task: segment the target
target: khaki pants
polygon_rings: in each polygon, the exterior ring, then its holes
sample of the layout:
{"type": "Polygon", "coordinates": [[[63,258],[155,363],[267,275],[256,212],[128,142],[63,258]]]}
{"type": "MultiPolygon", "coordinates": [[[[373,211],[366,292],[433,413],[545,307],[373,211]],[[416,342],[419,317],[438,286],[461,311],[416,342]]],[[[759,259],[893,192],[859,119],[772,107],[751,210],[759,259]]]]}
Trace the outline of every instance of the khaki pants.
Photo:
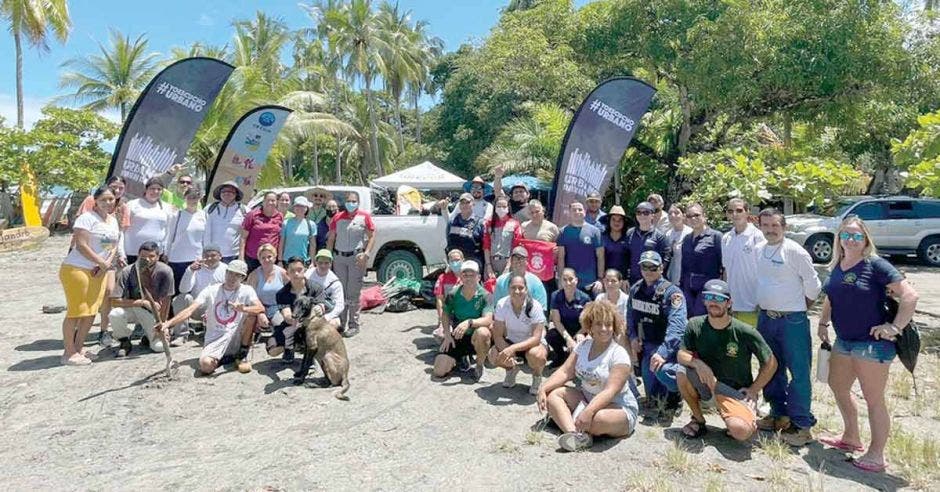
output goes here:
{"type": "Polygon", "coordinates": [[[340,325],[343,329],[350,328],[360,329],[359,317],[360,311],[360,293],[362,288],[365,271],[357,266],[355,256],[349,256],[335,255],[333,269],[339,279],[344,289],[345,299],[345,309],[340,315],[340,325]]]}
{"type": "Polygon", "coordinates": [[[144,331],[145,336],[151,341],[155,340],[154,335],[154,327],[156,323],[154,315],[149,311],[140,307],[114,307],[109,314],[109,319],[115,339],[129,338],[133,331],[133,324],[140,324],[144,331]]]}

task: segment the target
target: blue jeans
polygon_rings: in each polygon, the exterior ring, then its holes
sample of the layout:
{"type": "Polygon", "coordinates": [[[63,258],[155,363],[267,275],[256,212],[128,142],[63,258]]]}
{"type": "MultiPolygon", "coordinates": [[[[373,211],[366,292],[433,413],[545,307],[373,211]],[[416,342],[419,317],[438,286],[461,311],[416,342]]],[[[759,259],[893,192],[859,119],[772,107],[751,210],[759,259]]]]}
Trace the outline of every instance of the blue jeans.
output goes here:
{"type": "Polygon", "coordinates": [[[644,342],[641,363],[641,374],[647,397],[650,398],[654,397],[665,398],[668,393],[673,393],[678,392],[678,388],[676,380],[676,373],[678,366],[675,356],[668,358],[666,363],[661,366],[659,370],[653,373],[650,368],[650,359],[656,352],[661,345],[649,342],[644,342]]]}
{"type": "Polygon", "coordinates": [[[758,330],[771,349],[778,364],[778,368],[771,380],[764,388],[764,396],[771,406],[771,415],[775,417],[787,416],[796,427],[807,429],[815,425],[816,420],[811,411],[811,394],[812,390],[811,373],[811,340],[809,320],[805,312],[793,312],[775,319],[768,316],[767,311],[761,310],[758,319],[758,330]]]}

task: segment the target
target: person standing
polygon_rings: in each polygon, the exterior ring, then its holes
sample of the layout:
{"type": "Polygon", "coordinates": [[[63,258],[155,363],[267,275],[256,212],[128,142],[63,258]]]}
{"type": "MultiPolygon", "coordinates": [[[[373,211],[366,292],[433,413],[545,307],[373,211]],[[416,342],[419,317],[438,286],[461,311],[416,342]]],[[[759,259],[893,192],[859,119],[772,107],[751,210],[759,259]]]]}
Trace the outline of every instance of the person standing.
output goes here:
{"type": "Polygon", "coordinates": [[[653,206],[652,223],[654,228],[666,236],[673,226],[669,218],[665,205],[664,198],[659,194],[653,193],[648,196],[646,201],[653,206]]]}
{"type": "Polygon", "coordinates": [[[771,381],[764,389],[764,396],[771,406],[771,414],[757,423],[762,430],[785,431],[783,439],[793,446],[803,446],[813,441],[811,429],[817,422],[811,411],[811,397],[812,385],[810,369],[812,355],[811,338],[807,309],[821,292],[821,285],[809,254],[801,245],[785,237],[786,223],[784,214],[777,209],[770,208],[760,211],[759,220],[766,242],[757,247],[757,302],[760,309],[757,328],[772,350],[779,366],[771,381]]]}
{"type": "Polygon", "coordinates": [[[707,281],[721,277],[722,268],[721,233],[708,227],[703,207],[699,204],[691,204],[686,211],[686,216],[692,229],[691,233],[683,240],[682,247],[681,287],[686,300],[689,317],[707,314],[701,297],[702,289],[707,281]]]}
{"type": "Polygon", "coordinates": [[[154,241],[146,241],[139,247],[137,260],[123,268],[117,277],[115,287],[112,293],[112,310],[110,314],[110,321],[119,345],[116,356],[122,358],[130,354],[132,347],[130,339],[134,324],[139,324],[143,328],[144,336],[140,342],[142,347],[148,346],[154,352],[164,351],[162,335],[157,337],[155,327],[159,319],[166,319],[170,308],[170,301],[175,292],[172,268],[158,260],[160,247],[154,241]],[[144,291],[148,292],[155,302],[158,313],[153,313],[151,305],[146,298],[144,291]]]}
{"type": "Polygon", "coordinates": [[[438,320],[438,325],[434,332],[434,337],[443,341],[444,317],[443,309],[445,297],[460,281],[460,272],[462,265],[465,260],[463,253],[458,249],[453,249],[448,252],[447,259],[448,262],[444,272],[436,279],[433,291],[436,301],[436,309],[438,320]]]}
{"type": "Polygon", "coordinates": [[[326,202],[332,198],[332,193],[324,187],[317,186],[313,188],[308,192],[311,205],[306,217],[313,222],[317,226],[316,239],[316,252],[325,248],[331,216],[328,216],[326,208],[326,202]]]}
{"type": "Polygon", "coordinates": [[[127,255],[127,263],[134,263],[136,259],[136,253],[144,242],[154,242],[161,252],[165,250],[167,229],[168,223],[173,211],[170,205],[163,203],[160,198],[164,188],[162,182],[156,178],[151,178],[145,184],[145,192],[143,197],[129,201],[128,207],[130,218],[130,225],[124,235],[124,251],[132,253],[127,255]]]}
{"type": "Polygon", "coordinates": [[[584,206],[578,202],[572,202],[569,206],[571,223],[561,229],[558,240],[558,268],[559,276],[565,268],[571,267],[576,273],[582,290],[587,293],[593,293],[596,287],[599,291],[602,287],[599,281],[605,270],[604,248],[602,243],[600,230],[589,224],[585,223],[585,213],[584,206]]]}
{"type": "Polygon", "coordinates": [[[606,269],[613,269],[619,272],[623,276],[629,269],[630,253],[628,239],[625,226],[626,222],[625,210],[617,204],[610,208],[610,212],[603,217],[602,221],[606,227],[602,233],[602,243],[604,251],[604,265],[606,269]]]}
{"type": "MultiPolygon", "coordinates": [[[[471,215],[481,224],[486,220],[492,219],[493,213],[493,205],[485,198],[486,184],[482,177],[476,175],[464,188],[465,192],[460,196],[470,195],[471,211],[471,215]]],[[[449,220],[453,221],[458,214],[462,213],[459,208],[455,208],[449,215],[449,220]]]]}
{"type": "Polygon", "coordinates": [[[852,461],[855,466],[865,471],[882,472],[886,467],[884,452],[891,426],[891,420],[885,398],[885,392],[890,365],[896,355],[894,340],[910,322],[916,309],[918,294],[902,274],[886,260],[878,256],[867,226],[861,218],[851,217],[842,222],[835,237],[833,261],[830,265],[831,273],[823,290],[827,294],[821,311],[817,333],[822,342],[830,342],[829,323],[831,319],[836,334],[829,363],[829,384],[843,419],[844,429],[841,437],[820,437],[819,441],[828,446],[851,452],[862,452],[864,448],[859,431],[858,412],[852,389],[857,379],[866,404],[871,434],[871,440],[867,452],[852,461]],[[889,292],[901,300],[896,314],[892,320],[883,309],[889,292]]]}
{"type": "Polygon", "coordinates": [[[637,225],[628,231],[626,240],[629,249],[628,276],[628,281],[631,286],[642,278],[639,261],[643,253],[647,251],[656,251],[660,257],[663,269],[667,270],[672,257],[667,238],[654,227],[652,216],[654,209],[650,202],[640,202],[635,209],[637,225]]]}
{"type": "Polygon", "coordinates": [[[681,401],[676,384],[677,353],[686,325],[686,302],[680,289],[663,278],[663,261],[656,251],[645,251],[640,257],[639,262],[643,277],[631,286],[628,313],[628,337],[634,353],[641,354],[641,373],[649,407],[655,409],[654,400],[665,400],[667,413],[678,409],[681,401]]]}
{"type": "Polygon", "coordinates": [[[288,258],[299,257],[304,260],[305,265],[309,265],[316,250],[318,227],[314,221],[308,217],[312,204],[303,196],[299,196],[294,200],[293,209],[293,216],[287,219],[281,231],[281,240],[279,245],[278,258],[283,262],[285,269],[288,258]]]}
{"type": "Polygon", "coordinates": [[[731,317],[732,298],[727,284],[720,280],[710,280],[704,288],[704,299],[708,314],[690,319],[678,354],[679,367],[677,377],[679,391],[691,410],[692,420],[681,430],[686,438],[698,438],[708,432],[701,406],[702,401],[713,401],[728,430],[728,435],[739,442],[748,441],[756,429],[756,407],[759,393],[765,388],[778,366],[768,344],[754,328],[731,317]],[[757,358],[760,365],[757,377],[753,377],[752,358],[757,358]]]}
{"type": "Polygon", "coordinates": [[[375,226],[371,214],[359,208],[359,194],[351,190],[345,197],[344,209],[333,217],[328,234],[327,249],[335,251],[334,269],[343,286],[345,295],[345,308],[341,317],[341,331],[344,337],[353,337],[360,332],[360,294],[369,259],[374,245],[375,226]]]}
{"type": "Polygon", "coordinates": [[[92,356],[84,351],[83,344],[106,293],[106,279],[114,261],[120,255],[121,231],[118,220],[113,214],[116,199],[113,191],[107,187],[101,187],[92,194],[95,204],[91,211],[84,212],[73,223],[73,247],[60,265],[59,276],[65,294],[67,309],[62,325],[64,352],[61,358],[62,365],[90,365],[92,356]]]}
{"type": "Polygon", "coordinates": [[[509,214],[508,198],[501,196],[495,200],[494,217],[484,223],[482,242],[486,265],[484,278],[488,279],[498,277],[507,271],[509,263],[509,257],[512,250],[522,238],[521,223],[509,214]]]}
{"type": "Polygon", "coordinates": [[[595,191],[588,194],[585,201],[586,208],[585,217],[585,222],[595,226],[603,233],[605,229],[605,225],[606,221],[601,220],[607,215],[601,208],[602,200],[601,194],[595,191]]]}
{"type": "Polygon", "coordinates": [[[291,211],[292,201],[290,193],[286,191],[283,191],[277,194],[277,210],[281,213],[284,221],[294,216],[291,211]]]}
{"type": "Polygon", "coordinates": [[[167,229],[166,252],[168,263],[174,274],[174,291],[179,292],[180,283],[187,269],[201,257],[207,228],[207,221],[205,211],[199,209],[199,204],[202,197],[202,191],[197,187],[191,187],[184,192],[185,207],[181,208],[172,216],[167,229]]]}
{"type": "Polygon", "coordinates": [[[270,191],[264,194],[261,207],[248,212],[241,225],[241,248],[239,252],[239,258],[246,262],[250,273],[260,266],[258,255],[259,247],[263,244],[269,244],[275,247],[275,256],[280,243],[281,230],[284,222],[284,218],[277,208],[277,193],[270,191]]]}
{"type": "Polygon", "coordinates": [[[726,213],[733,226],[731,230],[725,233],[722,239],[722,263],[733,300],[733,316],[751,326],[757,326],[757,301],[756,297],[757,283],[757,265],[756,247],[765,240],[761,231],[750,222],[747,202],[740,198],[733,198],[727,202],[726,213]]]}
{"type": "Polygon", "coordinates": [[[227,264],[238,258],[242,245],[241,227],[247,212],[241,202],[243,195],[237,184],[233,181],[227,181],[218,186],[213,190],[212,195],[215,200],[206,210],[207,225],[206,229],[205,244],[213,244],[219,246],[222,258],[222,262],[227,264]]]}
{"type": "Polygon", "coordinates": [[[467,260],[475,261],[482,268],[484,264],[482,248],[483,221],[476,216],[473,207],[473,197],[469,194],[465,193],[460,195],[456,210],[457,214],[450,219],[447,238],[447,250],[459,249],[467,260]]]}
{"type": "MultiPolygon", "coordinates": [[[[513,184],[509,191],[509,200],[510,212],[515,219],[522,223],[532,219],[528,205],[530,198],[530,193],[526,184],[520,181],[513,184]]],[[[494,190],[497,197],[506,195],[503,189],[502,179],[505,171],[503,166],[499,164],[494,170],[494,190]]]]}
{"type": "Polygon", "coordinates": [[[670,227],[666,233],[666,238],[672,252],[672,259],[670,263],[666,274],[666,278],[676,285],[680,285],[682,260],[682,248],[683,240],[690,234],[692,230],[689,226],[685,224],[685,213],[679,204],[673,204],[669,207],[667,216],[670,227]]]}
{"type": "MultiPolygon", "coordinates": [[[[523,240],[538,241],[551,244],[543,244],[546,248],[545,258],[549,257],[548,248],[551,247],[551,260],[542,263],[553,268],[556,261],[557,249],[556,242],[560,231],[557,225],[546,219],[544,206],[538,199],[531,199],[528,206],[532,219],[522,223],[523,240]]],[[[542,278],[551,277],[543,281],[544,290],[550,293],[557,289],[556,276],[549,270],[542,278]]]]}

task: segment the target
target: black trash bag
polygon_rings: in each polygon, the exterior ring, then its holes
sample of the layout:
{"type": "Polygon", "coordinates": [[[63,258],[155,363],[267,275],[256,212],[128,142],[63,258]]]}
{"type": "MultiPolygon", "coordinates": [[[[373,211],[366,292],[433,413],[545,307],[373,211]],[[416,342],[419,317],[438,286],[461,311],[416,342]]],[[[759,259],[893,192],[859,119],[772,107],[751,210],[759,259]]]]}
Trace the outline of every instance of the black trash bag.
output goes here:
{"type": "Polygon", "coordinates": [[[385,306],[385,310],[389,312],[405,312],[417,309],[417,308],[411,301],[409,297],[405,296],[398,296],[388,300],[385,306]]]}
{"type": "MultiPolygon", "coordinates": [[[[912,320],[907,326],[903,327],[901,333],[895,339],[896,351],[899,359],[906,369],[913,375],[916,367],[921,346],[921,339],[920,334],[915,323],[912,320]]],[[[889,295],[886,298],[884,309],[887,315],[887,320],[892,320],[896,317],[899,307],[899,302],[889,295]]]]}

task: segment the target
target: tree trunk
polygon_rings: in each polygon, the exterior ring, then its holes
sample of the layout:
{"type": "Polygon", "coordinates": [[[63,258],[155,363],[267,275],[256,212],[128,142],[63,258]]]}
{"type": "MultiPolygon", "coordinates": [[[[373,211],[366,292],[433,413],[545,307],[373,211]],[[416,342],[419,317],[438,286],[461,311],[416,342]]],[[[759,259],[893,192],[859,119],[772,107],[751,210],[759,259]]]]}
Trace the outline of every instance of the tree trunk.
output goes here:
{"type": "Polygon", "coordinates": [[[126,120],[127,114],[127,107],[126,103],[122,102],[120,104],[121,122],[122,126],[126,120]]]}
{"type": "Polygon", "coordinates": [[[679,155],[682,156],[686,153],[687,148],[691,135],[691,103],[688,96],[688,91],[686,87],[680,85],[679,89],[680,103],[682,114],[682,123],[679,134],[677,144],[679,155]]]}
{"type": "Polygon", "coordinates": [[[785,148],[791,148],[792,142],[792,117],[789,112],[785,112],[783,116],[784,120],[783,139],[783,144],[785,148]]]}
{"type": "Polygon", "coordinates": [[[415,120],[416,132],[415,138],[416,142],[421,143],[421,131],[420,110],[419,105],[420,89],[414,91],[415,120]]]}
{"type": "Polygon", "coordinates": [[[397,127],[399,140],[399,152],[403,152],[405,148],[403,133],[403,124],[401,112],[400,108],[401,108],[400,94],[395,94],[395,115],[397,123],[397,127]]]}
{"type": "Polygon", "coordinates": [[[315,186],[320,184],[319,169],[318,142],[317,134],[314,131],[313,138],[313,166],[312,173],[315,186]]]}
{"type": "Polygon", "coordinates": [[[379,151],[377,136],[378,131],[374,106],[374,96],[371,89],[371,76],[365,76],[365,85],[371,129],[371,155],[374,161],[375,168],[377,173],[377,177],[382,177],[384,174],[379,151]]]}
{"type": "Polygon", "coordinates": [[[336,136],[336,148],[335,171],[335,185],[342,185],[342,156],[341,137],[336,136]]]}
{"type": "Polygon", "coordinates": [[[21,34],[18,27],[14,26],[12,27],[15,45],[15,63],[16,93],[17,115],[17,128],[24,129],[24,108],[23,85],[23,59],[21,38],[21,34]]]}

